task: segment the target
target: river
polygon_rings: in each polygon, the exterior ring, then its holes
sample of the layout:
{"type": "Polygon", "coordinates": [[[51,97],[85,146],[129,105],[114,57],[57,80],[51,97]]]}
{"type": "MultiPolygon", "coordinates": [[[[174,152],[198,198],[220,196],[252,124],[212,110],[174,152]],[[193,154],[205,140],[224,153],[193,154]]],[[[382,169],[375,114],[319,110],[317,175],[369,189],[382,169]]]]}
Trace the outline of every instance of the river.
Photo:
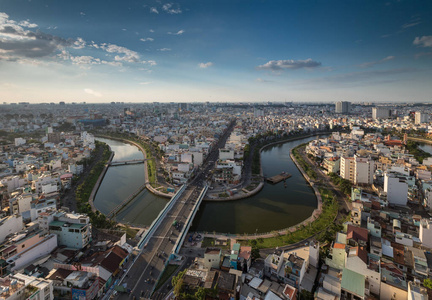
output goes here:
{"type": "Polygon", "coordinates": [[[432,155],[432,146],[431,144],[423,143],[419,143],[419,148],[424,151],[427,152],[432,155]]]}
{"type": "Polygon", "coordinates": [[[291,149],[298,145],[314,139],[314,137],[275,145],[264,149],[261,154],[261,159],[264,177],[270,177],[285,171],[293,176],[286,180],[287,186],[285,187],[283,182],[273,185],[266,182],[260,193],[248,198],[240,200],[223,202],[203,202],[194,220],[192,228],[194,230],[201,231],[231,233],[261,233],[286,228],[299,223],[309,217],[317,206],[317,200],[312,189],[303,177],[291,159],[289,155],[291,149]]]}
{"type": "MultiPolygon", "coordinates": [[[[144,182],[144,164],[136,164],[134,165],[126,165],[110,167],[107,172],[95,197],[94,206],[104,214],[109,213],[113,208],[139,188],[144,182]]],[[[169,200],[169,199],[157,196],[144,189],[131,203],[115,217],[118,222],[135,224],[140,225],[150,225],[169,200]]],[[[143,159],[143,155],[136,146],[114,140],[99,138],[97,140],[108,144],[115,153],[113,161],[139,159],[143,159]]]]}
{"type": "MultiPolygon", "coordinates": [[[[317,201],[312,189],[305,180],[290,158],[289,153],[292,148],[313,138],[299,140],[271,146],[262,151],[261,158],[264,176],[269,177],[280,173],[284,171],[293,175],[286,182],[286,187],[281,183],[274,185],[266,183],[261,192],[252,197],[240,200],[223,202],[203,202],[193,222],[192,230],[231,233],[261,233],[289,227],[298,223],[309,217],[317,206],[317,201]]],[[[143,165],[130,165],[109,168],[96,196],[94,204],[102,213],[107,213],[125,198],[138,188],[144,181],[144,172],[143,165]]],[[[169,200],[153,195],[145,189],[129,206],[117,215],[117,222],[126,222],[137,224],[149,225],[169,200]]],[[[104,139],[97,139],[108,144],[115,153],[114,160],[143,159],[142,153],[135,146],[116,141],[104,139]]]]}

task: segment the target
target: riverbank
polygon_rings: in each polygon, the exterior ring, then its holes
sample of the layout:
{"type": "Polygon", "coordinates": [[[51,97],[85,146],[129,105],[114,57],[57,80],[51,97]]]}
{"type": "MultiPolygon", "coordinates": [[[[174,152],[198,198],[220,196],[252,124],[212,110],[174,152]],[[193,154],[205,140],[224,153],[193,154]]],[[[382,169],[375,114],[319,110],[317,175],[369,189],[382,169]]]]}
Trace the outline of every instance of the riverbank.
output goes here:
{"type": "Polygon", "coordinates": [[[97,137],[115,140],[130,144],[136,146],[142,153],[144,157],[144,164],[145,182],[146,188],[152,193],[158,196],[166,198],[170,198],[176,193],[164,193],[160,191],[153,187],[148,179],[149,179],[148,159],[147,153],[143,146],[136,142],[123,138],[114,137],[103,135],[96,134],[95,137],[97,137]]]}
{"type": "MultiPolygon", "coordinates": [[[[249,191],[247,189],[248,185],[249,187],[251,182],[243,181],[238,189],[240,190],[237,195],[221,197],[220,194],[226,194],[224,193],[207,193],[206,197],[202,200],[207,201],[219,201],[217,202],[228,201],[239,200],[251,197],[257,194],[261,191],[264,186],[265,179],[263,175],[263,171],[260,158],[259,162],[260,172],[260,180],[257,186],[253,190],[249,191]]],[[[330,132],[325,132],[321,133],[317,133],[301,136],[293,137],[286,139],[281,140],[268,143],[262,146],[258,151],[260,156],[261,156],[262,151],[269,147],[276,145],[294,141],[306,138],[317,136],[326,135],[330,134],[330,132]]],[[[254,169],[253,167],[249,169],[251,174],[243,174],[243,177],[250,178],[252,177],[252,170],[254,169]]],[[[302,169],[297,166],[300,171],[302,169]]]]}
{"type": "Polygon", "coordinates": [[[111,153],[110,156],[106,162],[104,167],[95,184],[92,190],[88,200],[91,207],[91,209],[94,213],[97,211],[98,211],[94,205],[94,198],[96,194],[99,189],[101,183],[105,175],[114,156],[114,151],[113,153],[109,147],[111,153]]]}
{"type": "Polygon", "coordinates": [[[315,209],[310,217],[297,224],[285,229],[277,230],[271,232],[256,234],[228,234],[200,232],[205,237],[217,239],[226,239],[233,238],[246,243],[251,240],[256,240],[258,248],[265,248],[297,243],[319,235],[328,230],[328,227],[333,225],[338,216],[338,212],[339,206],[334,199],[334,194],[330,191],[322,187],[318,187],[310,177],[305,173],[300,164],[291,152],[297,148],[290,150],[290,157],[296,166],[313,190],[317,199],[317,208],[315,209]]]}

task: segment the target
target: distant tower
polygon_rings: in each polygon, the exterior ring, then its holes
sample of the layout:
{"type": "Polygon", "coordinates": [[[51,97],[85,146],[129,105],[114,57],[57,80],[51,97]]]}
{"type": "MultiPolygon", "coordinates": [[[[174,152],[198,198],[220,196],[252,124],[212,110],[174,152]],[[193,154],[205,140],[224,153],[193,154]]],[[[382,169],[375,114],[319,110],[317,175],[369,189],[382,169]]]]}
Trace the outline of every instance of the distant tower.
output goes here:
{"type": "Polygon", "coordinates": [[[387,107],[373,107],[372,110],[372,117],[374,120],[384,118],[389,118],[391,115],[391,109],[387,107]]]}
{"type": "Polygon", "coordinates": [[[344,114],[348,114],[350,110],[351,103],[346,101],[340,101],[335,103],[335,112],[337,113],[344,114]]]}
{"type": "Polygon", "coordinates": [[[424,113],[420,112],[415,112],[415,124],[417,125],[421,125],[419,124],[424,123],[428,122],[428,115],[424,113]]]}

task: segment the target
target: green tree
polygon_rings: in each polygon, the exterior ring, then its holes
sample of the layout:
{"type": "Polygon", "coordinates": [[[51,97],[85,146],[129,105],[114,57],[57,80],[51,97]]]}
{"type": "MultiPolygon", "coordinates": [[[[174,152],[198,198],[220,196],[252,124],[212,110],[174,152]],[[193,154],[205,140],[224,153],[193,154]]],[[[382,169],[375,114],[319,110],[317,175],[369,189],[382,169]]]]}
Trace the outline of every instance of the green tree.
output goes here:
{"type": "Polygon", "coordinates": [[[174,275],[171,282],[174,289],[174,293],[176,297],[180,297],[181,292],[182,294],[183,282],[183,278],[187,270],[183,270],[185,271],[179,272],[175,277],[174,275]]]}
{"type": "Polygon", "coordinates": [[[432,280],[430,278],[426,278],[425,280],[424,278],[423,284],[426,288],[431,289],[432,289],[432,280]]]}

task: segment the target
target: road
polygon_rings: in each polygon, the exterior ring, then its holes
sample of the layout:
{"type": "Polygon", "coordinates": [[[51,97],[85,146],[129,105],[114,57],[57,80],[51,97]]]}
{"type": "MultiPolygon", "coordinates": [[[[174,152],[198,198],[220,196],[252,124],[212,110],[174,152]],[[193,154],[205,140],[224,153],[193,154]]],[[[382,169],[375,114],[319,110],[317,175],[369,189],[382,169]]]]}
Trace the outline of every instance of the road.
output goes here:
{"type": "Polygon", "coordinates": [[[104,147],[99,147],[97,153],[92,153],[92,161],[90,165],[87,165],[83,172],[83,175],[80,175],[78,181],[73,184],[72,184],[71,188],[64,193],[61,197],[62,201],[62,205],[69,208],[71,212],[72,211],[76,212],[78,211],[76,199],[76,190],[78,186],[84,182],[87,178],[90,172],[97,163],[102,159],[102,155],[104,150],[104,147]]]}
{"type": "MultiPolygon", "coordinates": [[[[189,215],[201,192],[208,175],[219,155],[219,149],[224,146],[235,125],[235,119],[228,126],[216,144],[211,150],[204,161],[203,166],[197,173],[195,177],[189,184],[181,197],[176,202],[148,242],[143,250],[137,257],[134,262],[122,276],[117,284],[126,284],[126,287],[132,291],[127,294],[118,294],[116,299],[130,299],[134,297],[137,299],[149,299],[154,289],[157,280],[163,271],[170,254],[174,251],[174,246],[189,215]],[[172,225],[175,220],[180,224],[179,229],[172,225]]],[[[168,291],[169,285],[164,285],[157,293],[157,297],[162,298],[168,291]]],[[[191,258],[186,259],[190,265],[191,258]]]]}
{"type": "Polygon", "coordinates": [[[127,288],[131,289],[131,294],[120,294],[117,299],[128,299],[134,296],[138,299],[141,297],[145,298],[149,298],[158,278],[163,271],[166,262],[173,251],[175,244],[188,217],[201,191],[195,187],[188,187],[180,198],[176,202],[148,242],[141,253],[136,259],[134,263],[129,269],[126,274],[123,274],[120,284],[126,283],[127,288]],[[178,227],[172,226],[175,219],[181,225],[178,227]]]}

